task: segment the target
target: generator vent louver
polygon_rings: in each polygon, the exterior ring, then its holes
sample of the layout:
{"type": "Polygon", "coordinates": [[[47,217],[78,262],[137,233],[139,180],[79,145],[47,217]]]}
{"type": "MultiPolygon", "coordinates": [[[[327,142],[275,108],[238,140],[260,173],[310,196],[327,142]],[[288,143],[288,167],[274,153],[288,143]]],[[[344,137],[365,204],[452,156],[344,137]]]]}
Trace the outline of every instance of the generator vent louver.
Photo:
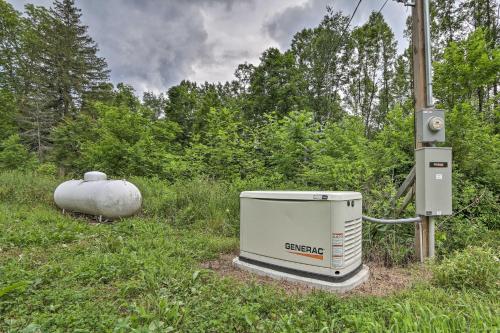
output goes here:
{"type": "Polygon", "coordinates": [[[351,220],[345,222],[345,230],[344,253],[344,265],[347,265],[354,260],[355,260],[361,255],[362,245],[362,218],[351,220]]]}

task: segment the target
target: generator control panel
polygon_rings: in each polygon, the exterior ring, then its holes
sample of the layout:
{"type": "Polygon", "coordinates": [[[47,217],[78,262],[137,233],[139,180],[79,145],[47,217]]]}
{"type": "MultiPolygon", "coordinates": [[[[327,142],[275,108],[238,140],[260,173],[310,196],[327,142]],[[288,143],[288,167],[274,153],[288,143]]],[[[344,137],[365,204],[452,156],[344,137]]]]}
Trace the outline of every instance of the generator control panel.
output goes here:
{"type": "Polygon", "coordinates": [[[415,150],[416,166],[416,212],[418,215],[429,216],[452,215],[452,152],[451,148],[443,147],[424,147],[415,150]]]}

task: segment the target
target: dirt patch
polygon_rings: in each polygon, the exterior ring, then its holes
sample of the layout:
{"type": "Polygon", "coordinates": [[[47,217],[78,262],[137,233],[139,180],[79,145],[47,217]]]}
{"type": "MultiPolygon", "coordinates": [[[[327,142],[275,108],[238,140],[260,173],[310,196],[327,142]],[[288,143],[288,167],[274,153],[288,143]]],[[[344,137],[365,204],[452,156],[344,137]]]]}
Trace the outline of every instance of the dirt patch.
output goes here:
{"type": "Polygon", "coordinates": [[[17,257],[18,259],[22,258],[23,254],[22,250],[18,248],[14,248],[4,249],[0,248],[0,263],[2,263],[7,260],[17,257]]]}
{"type": "Polygon", "coordinates": [[[219,276],[232,278],[242,283],[248,284],[249,283],[258,283],[270,285],[284,290],[288,294],[305,294],[311,292],[313,289],[305,285],[282,280],[276,280],[269,277],[259,275],[233,267],[232,261],[238,254],[222,254],[219,258],[214,260],[205,262],[201,264],[202,268],[209,269],[215,271],[219,276]]]}
{"type": "Polygon", "coordinates": [[[389,268],[373,262],[371,263],[367,263],[370,269],[370,276],[368,280],[360,286],[353,290],[345,294],[345,296],[360,295],[383,296],[390,295],[408,288],[418,281],[422,281],[430,279],[430,273],[423,265],[416,265],[408,267],[393,267],[389,268]]]}
{"type": "MultiPolygon", "coordinates": [[[[405,268],[399,267],[388,268],[376,263],[367,263],[370,269],[370,276],[369,280],[350,292],[341,295],[347,297],[357,295],[386,296],[410,287],[415,281],[429,280],[430,274],[423,266],[417,265],[405,268]]],[[[282,289],[288,294],[306,294],[312,292],[314,289],[305,285],[281,280],[276,280],[269,277],[262,276],[238,269],[232,265],[232,261],[238,254],[223,254],[217,259],[205,262],[201,264],[202,268],[213,270],[217,274],[222,277],[230,277],[242,283],[260,283],[270,285],[282,289]]]]}

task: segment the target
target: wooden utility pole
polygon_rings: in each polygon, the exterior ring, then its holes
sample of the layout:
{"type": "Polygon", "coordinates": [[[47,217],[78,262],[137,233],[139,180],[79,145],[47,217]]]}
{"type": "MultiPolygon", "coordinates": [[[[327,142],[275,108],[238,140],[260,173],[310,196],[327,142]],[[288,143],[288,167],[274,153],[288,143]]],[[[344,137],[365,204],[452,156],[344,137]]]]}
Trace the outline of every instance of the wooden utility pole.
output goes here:
{"type": "MultiPolygon", "coordinates": [[[[429,24],[425,21],[424,4],[427,1],[427,7],[430,0],[416,0],[412,10],[412,35],[414,87],[414,109],[415,115],[414,119],[417,119],[417,112],[422,112],[423,109],[433,105],[428,105],[428,101],[433,99],[431,95],[429,100],[427,94],[427,85],[426,70],[431,70],[426,68],[426,51],[430,53],[430,45],[426,45],[425,24],[429,24]]],[[[430,229],[433,225],[430,226],[430,218],[426,216],[422,216],[422,222],[415,224],[415,244],[416,256],[422,261],[426,258],[432,255],[433,250],[429,251],[429,243],[430,229]]],[[[416,134],[415,136],[415,149],[426,146],[426,144],[418,141],[416,134]]],[[[414,128],[416,130],[416,122],[414,128]]]]}

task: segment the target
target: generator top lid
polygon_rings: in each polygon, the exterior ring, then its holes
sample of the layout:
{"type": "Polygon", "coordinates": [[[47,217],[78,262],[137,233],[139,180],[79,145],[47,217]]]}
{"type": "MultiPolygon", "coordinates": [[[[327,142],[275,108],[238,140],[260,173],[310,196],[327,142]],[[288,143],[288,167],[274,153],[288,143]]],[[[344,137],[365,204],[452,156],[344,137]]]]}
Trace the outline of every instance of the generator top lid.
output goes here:
{"type": "Polygon", "coordinates": [[[240,198],[270,199],[279,200],[317,200],[340,201],[347,200],[362,199],[362,195],[358,192],[344,191],[245,191],[240,193],[240,198]]]}

